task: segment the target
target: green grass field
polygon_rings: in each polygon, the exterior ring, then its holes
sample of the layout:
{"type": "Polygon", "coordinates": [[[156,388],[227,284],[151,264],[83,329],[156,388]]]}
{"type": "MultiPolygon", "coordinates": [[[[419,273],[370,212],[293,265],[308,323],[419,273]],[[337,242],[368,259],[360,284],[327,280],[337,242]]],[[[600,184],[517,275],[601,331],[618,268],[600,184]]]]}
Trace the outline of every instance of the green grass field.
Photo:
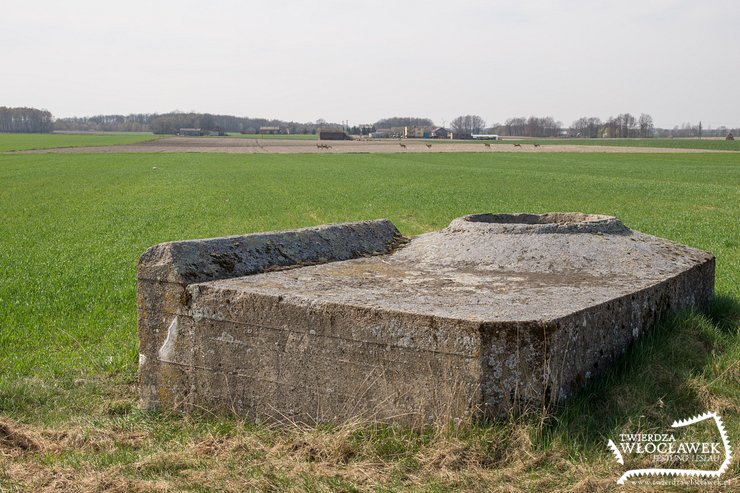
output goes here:
{"type": "Polygon", "coordinates": [[[138,143],[157,139],[159,137],[149,133],[133,133],[71,134],[30,134],[0,133],[0,152],[37,149],[72,147],[103,146],[138,143]]]}
{"type": "MultiPolygon", "coordinates": [[[[740,282],[740,154],[411,154],[381,155],[80,154],[0,155],[0,380],[0,445],[9,426],[40,445],[24,452],[0,447],[0,491],[38,490],[61,477],[90,490],[102,482],[123,491],[365,491],[430,491],[531,490],[592,491],[615,488],[620,471],[605,446],[607,436],[629,431],[659,429],[675,420],[712,409],[722,413],[736,447],[740,438],[740,282]],[[711,251],[717,258],[717,302],[710,314],[684,314],[644,339],[607,378],[552,414],[534,413],[505,422],[441,430],[409,430],[364,424],[335,428],[279,429],[234,418],[161,416],[136,410],[137,359],[135,269],[139,255],[152,244],[172,240],[227,235],[384,217],[392,219],[407,236],[441,228],[456,216],[482,211],[579,211],[616,215],[631,228],[711,251]]],[[[726,477],[739,477],[738,461],[726,477]]]]}

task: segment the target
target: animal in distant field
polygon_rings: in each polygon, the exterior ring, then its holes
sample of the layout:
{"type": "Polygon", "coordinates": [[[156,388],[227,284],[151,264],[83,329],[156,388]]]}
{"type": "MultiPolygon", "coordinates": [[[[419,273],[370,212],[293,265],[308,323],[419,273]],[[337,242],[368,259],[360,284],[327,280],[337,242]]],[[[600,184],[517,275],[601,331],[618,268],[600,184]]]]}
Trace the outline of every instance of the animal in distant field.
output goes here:
{"type": "Polygon", "coordinates": [[[432,144],[427,143],[426,146],[429,150],[430,149],[432,148],[432,144]]]}
{"type": "Polygon", "coordinates": [[[491,148],[491,144],[489,143],[484,143],[484,146],[487,148],[491,148]]]}
{"type": "Polygon", "coordinates": [[[405,149],[407,148],[406,144],[400,143],[399,142],[400,147],[403,147],[401,148],[405,149]]]}
{"type": "Polygon", "coordinates": [[[535,149],[536,148],[541,147],[541,145],[539,144],[534,144],[535,149]]]}
{"type": "Polygon", "coordinates": [[[521,147],[521,144],[520,144],[516,143],[518,144],[513,144],[514,147],[521,147]]]}

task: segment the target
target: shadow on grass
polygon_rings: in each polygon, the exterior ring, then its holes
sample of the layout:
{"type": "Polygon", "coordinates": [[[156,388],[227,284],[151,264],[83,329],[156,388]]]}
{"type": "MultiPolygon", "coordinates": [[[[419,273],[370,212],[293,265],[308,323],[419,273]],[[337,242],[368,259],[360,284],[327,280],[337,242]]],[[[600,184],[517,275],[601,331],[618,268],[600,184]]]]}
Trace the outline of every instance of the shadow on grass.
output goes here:
{"type": "Polygon", "coordinates": [[[710,410],[720,412],[722,407],[737,408],[737,385],[730,370],[737,361],[739,352],[740,300],[727,296],[717,296],[706,313],[684,312],[667,318],[634,345],[622,359],[600,379],[583,390],[548,416],[535,441],[544,449],[558,442],[576,453],[603,450],[608,437],[612,437],[624,430],[634,433],[662,430],[676,419],[684,419],[710,410]]]}

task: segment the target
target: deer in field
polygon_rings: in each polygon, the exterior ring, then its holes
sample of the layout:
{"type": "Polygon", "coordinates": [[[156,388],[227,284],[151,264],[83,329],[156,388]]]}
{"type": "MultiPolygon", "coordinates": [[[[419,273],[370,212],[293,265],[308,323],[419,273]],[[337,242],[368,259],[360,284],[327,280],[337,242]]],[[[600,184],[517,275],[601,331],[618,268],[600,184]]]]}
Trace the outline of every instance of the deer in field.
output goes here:
{"type": "Polygon", "coordinates": [[[541,147],[541,145],[536,143],[534,145],[535,148],[541,147]]]}
{"type": "Polygon", "coordinates": [[[429,150],[430,149],[432,148],[432,144],[427,143],[426,146],[429,150]]]}
{"type": "Polygon", "coordinates": [[[516,143],[518,144],[513,144],[514,147],[520,147],[521,149],[521,144],[516,143]]]}
{"type": "Polygon", "coordinates": [[[407,147],[406,144],[402,143],[399,143],[400,147],[404,149],[408,148],[407,147]]]}
{"type": "Polygon", "coordinates": [[[489,143],[484,143],[484,146],[487,148],[491,148],[491,144],[489,143]]]}

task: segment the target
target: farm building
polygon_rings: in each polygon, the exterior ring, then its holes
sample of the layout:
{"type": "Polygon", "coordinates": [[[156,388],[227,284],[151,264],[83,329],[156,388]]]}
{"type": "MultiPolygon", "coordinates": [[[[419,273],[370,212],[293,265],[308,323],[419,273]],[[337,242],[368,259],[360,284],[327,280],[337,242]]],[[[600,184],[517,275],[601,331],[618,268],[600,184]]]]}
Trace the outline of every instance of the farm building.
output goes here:
{"type": "Polygon", "coordinates": [[[475,140],[499,140],[499,136],[496,134],[471,134],[472,139],[475,140]]]}
{"type": "Polygon", "coordinates": [[[450,132],[446,129],[442,127],[437,127],[432,130],[432,138],[442,139],[446,139],[450,137],[449,136],[450,132]]]}
{"type": "Polygon", "coordinates": [[[389,136],[393,138],[400,138],[405,136],[406,131],[406,127],[391,127],[389,132],[389,136]]]}
{"type": "Polygon", "coordinates": [[[432,127],[422,126],[408,126],[404,128],[404,137],[409,138],[432,138],[433,129],[432,127]]]}
{"type": "Polygon", "coordinates": [[[183,136],[202,136],[203,132],[201,128],[182,128],[178,130],[178,135],[183,136]]]}
{"type": "Polygon", "coordinates": [[[342,130],[319,130],[319,140],[351,140],[353,139],[342,130]]]}
{"type": "Polygon", "coordinates": [[[265,135],[270,135],[279,134],[280,132],[280,127],[266,126],[264,127],[260,127],[259,132],[260,134],[265,135]]]}

